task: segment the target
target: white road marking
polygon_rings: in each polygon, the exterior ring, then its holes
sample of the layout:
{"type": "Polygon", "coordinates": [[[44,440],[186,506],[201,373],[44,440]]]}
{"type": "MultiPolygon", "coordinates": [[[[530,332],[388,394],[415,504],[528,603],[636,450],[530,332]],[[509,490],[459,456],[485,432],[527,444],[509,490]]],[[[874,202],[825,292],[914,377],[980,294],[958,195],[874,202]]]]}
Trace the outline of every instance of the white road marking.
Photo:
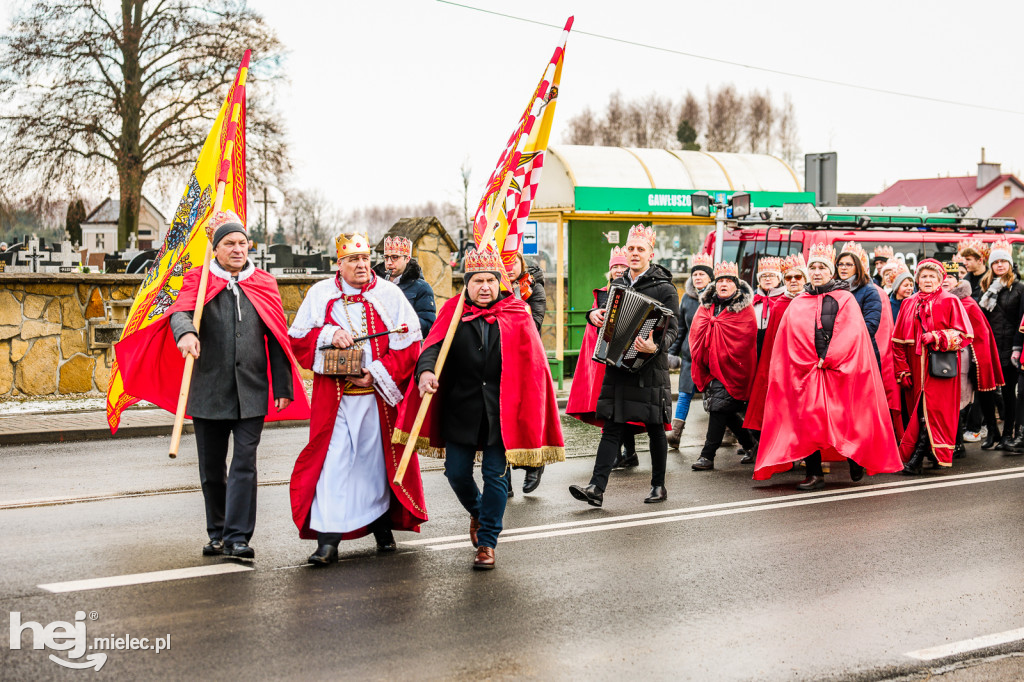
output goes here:
{"type": "MultiPolygon", "coordinates": [[[[728,503],[724,505],[709,505],[721,507],[715,510],[695,513],[691,510],[666,510],[670,514],[674,512],[676,516],[663,516],[659,518],[644,518],[631,521],[617,522],[618,517],[603,520],[603,525],[579,526],[541,532],[528,532],[523,528],[523,534],[503,538],[504,543],[626,528],[714,517],[803,506],[904,493],[1013,479],[1024,478],[1024,472],[958,480],[946,479],[919,485],[885,489],[861,490],[845,494],[813,498],[809,495],[778,501],[771,500],[739,507],[734,505],[745,503],[728,503]]],[[[461,541],[427,545],[427,549],[440,550],[470,547],[471,543],[466,536],[457,536],[461,541]]],[[[877,487],[883,488],[887,483],[877,487]]]]}
{"type": "Polygon", "coordinates": [[[64,593],[159,582],[239,572],[252,571],[253,567],[237,563],[221,563],[210,565],[108,577],[38,585],[38,587],[53,593],[64,593]]]}
{"type": "MultiPolygon", "coordinates": [[[[837,489],[767,498],[745,500],[684,508],[678,508],[648,512],[607,517],[603,517],[503,530],[500,537],[504,538],[513,535],[542,531],[612,523],[636,519],[643,519],[731,508],[772,504],[793,499],[805,500],[824,497],[836,497],[845,498],[852,494],[878,490],[884,490],[934,484],[937,479],[904,480],[863,486],[847,489],[837,489]]],[[[941,481],[957,481],[1015,473],[1024,473],[1024,467],[1012,468],[947,476],[942,477],[941,481]]],[[[436,545],[440,543],[458,542],[461,547],[468,536],[468,530],[466,534],[418,539],[400,542],[401,545],[436,545]]],[[[589,509],[581,506],[581,510],[589,509]]]]}
{"type": "Polygon", "coordinates": [[[949,657],[968,652],[1000,645],[1024,639],[1024,628],[1001,632],[934,647],[908,652],[904,655],[923,661],[929,661],[949,657]]]}

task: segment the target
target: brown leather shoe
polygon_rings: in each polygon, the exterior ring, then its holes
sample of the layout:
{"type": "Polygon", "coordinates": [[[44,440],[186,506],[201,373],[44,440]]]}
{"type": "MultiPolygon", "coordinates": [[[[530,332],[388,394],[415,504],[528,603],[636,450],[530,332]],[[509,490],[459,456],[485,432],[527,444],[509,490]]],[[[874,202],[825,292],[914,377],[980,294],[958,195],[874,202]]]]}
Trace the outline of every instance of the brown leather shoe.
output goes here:
{"type": "Polygon", "coordinates": [[[475,517],[471,517],[469,532],[470,538],[473,546],[476,548],[478,547],[478,538],[477,534],[480,527],[479,519],[475,517]]]}
{"type": "Polygon", "coordinates": [[[490,570],[495,568],[495,552],[494,548],[486,547],[479,547],[473,564],[473,569],[484,570],[490,570]]]}

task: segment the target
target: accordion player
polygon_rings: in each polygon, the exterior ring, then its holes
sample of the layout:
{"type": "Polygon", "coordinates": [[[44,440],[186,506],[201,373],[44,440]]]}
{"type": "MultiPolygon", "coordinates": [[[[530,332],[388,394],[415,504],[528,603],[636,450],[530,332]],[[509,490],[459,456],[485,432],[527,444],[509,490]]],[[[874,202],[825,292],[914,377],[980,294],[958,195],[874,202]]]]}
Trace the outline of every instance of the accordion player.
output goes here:
{"type": "Polygon", "coordinates": [[[604,323],[598,330],[598,336],[592,360],[633,372],[638,371],[657,354],[640,352],[634,347],[634,341],[639,336],[646,339],[653,331],[655,340],[663,334],[674,312],[655,299],[620,285],[612,285],[607,296],[604,323]]]}

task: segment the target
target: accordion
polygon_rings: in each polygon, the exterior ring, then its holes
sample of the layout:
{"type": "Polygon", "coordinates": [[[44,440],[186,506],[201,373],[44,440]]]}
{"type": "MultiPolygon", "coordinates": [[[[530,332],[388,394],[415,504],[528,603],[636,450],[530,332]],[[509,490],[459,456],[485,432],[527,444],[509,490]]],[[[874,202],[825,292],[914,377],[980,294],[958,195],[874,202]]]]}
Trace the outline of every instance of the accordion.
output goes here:
{"type": "Polygon", "coordinates": [[[610,289],[605,307],[605,321],[598,331],[598,336],[592,360],[633,372],[639,371],[655,354],[640,353],[633,345],[638,336],[645,338],[653,331],[657,338],[663,332],[674,312],[664,306],[657,300],[620,285],[613,285],[610,289]]]}

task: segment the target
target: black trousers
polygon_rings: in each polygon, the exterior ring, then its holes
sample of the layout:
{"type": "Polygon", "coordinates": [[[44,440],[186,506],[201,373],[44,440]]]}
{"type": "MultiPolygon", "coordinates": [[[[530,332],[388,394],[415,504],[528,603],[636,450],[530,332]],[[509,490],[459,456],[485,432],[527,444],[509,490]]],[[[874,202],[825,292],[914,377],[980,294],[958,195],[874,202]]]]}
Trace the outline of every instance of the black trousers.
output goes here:
{"type": "Polygon", "coordinates": [[[1016,414],[1016,392],[1018,380],[1018,370],[1014,367],[1012,363],[1008,362],[1002,365],[1005,385],[1001,387],[1002,403],[1002,408],[1000,411],[1003,421],[1003,430],[1002,435],[1006,437],[1013,437],[1016,414]]]}
{"type": "Polygon", "coordinates": [[[724,437],[726,428],[732,431],[743,448],[750,451],[754,446],[754,441],[750,434],[742,425],[743,420],[738,412],[726,411],[713,411],[708,413],[709,422],[704,446],[701,452],[701,456],[713,460],[724,437]]]}
{"type": "MultiPolygon", "coordinates": [[[[627,423],[605,422],[590,483],[603,492],[607,485],[610,473],[619,454],[621,445],[625,436],[631,427],[627,423]]],[[[664,486],[667,461],[667,441],[663,423],[645,424],[649,438],[652,467],[651,486],[664,486]]]]}
{"type": "Polygon", "coordinates": [[[211,539],[221,539],[226,543],[249,542],[254,531],[257,503],[257,480],[256,457],[264,423],[263,417],[234,420],[211,420],[193,417],[198,454],[200,477],[205,502],[208,534],[211,539]],[[234,434],[234,448],[229,472],[226,463],[229,437],[234,434]]]}

